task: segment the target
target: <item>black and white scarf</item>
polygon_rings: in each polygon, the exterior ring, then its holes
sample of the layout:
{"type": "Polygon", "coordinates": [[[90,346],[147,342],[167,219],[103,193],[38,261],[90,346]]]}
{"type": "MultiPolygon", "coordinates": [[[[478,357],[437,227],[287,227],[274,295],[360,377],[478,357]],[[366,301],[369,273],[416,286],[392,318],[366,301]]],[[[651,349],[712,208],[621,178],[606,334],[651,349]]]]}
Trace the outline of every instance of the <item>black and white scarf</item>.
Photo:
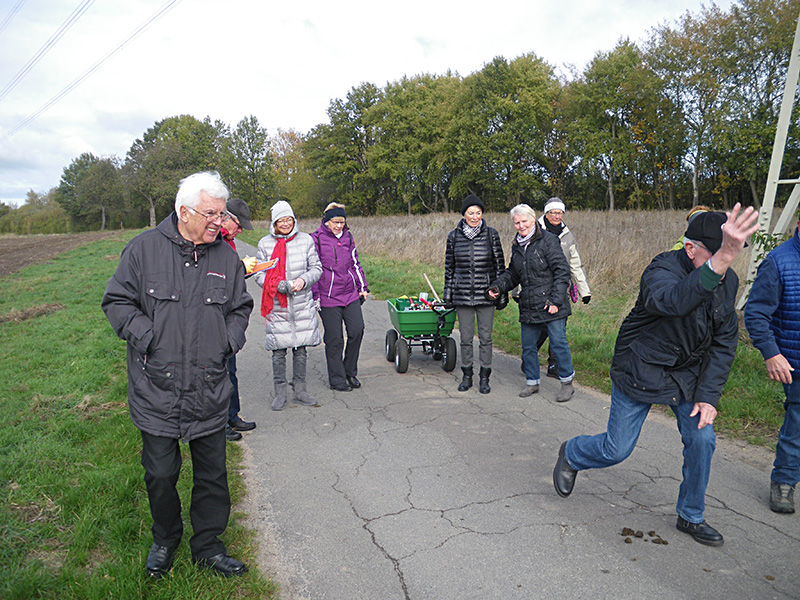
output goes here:
{"type": "Polygon", "coordinates": [[[471,240],[473,239],[480,233],[482,222],[476,227],[472,227],[468,225],[466,221],[464,221],[462,227],[462,231],[467,238],[471,240]]]}

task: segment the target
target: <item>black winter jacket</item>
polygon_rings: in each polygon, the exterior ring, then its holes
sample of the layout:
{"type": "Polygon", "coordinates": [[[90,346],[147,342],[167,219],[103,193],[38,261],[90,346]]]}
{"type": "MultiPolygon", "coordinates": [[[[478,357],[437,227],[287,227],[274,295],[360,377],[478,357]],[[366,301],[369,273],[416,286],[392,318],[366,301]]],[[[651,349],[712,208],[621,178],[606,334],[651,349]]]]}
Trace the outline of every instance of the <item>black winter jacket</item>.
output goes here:
{"type": "Polygon", "coordinates": [[[702,270],[715,279],[719,279],[706,264],[696,269],[683,249],[663,253],[655,257],[643,273],[636,305],[623,322],[618,335],[611,367],[611,377],[614,384],[631,399],[642,402],[675,405],[684,402],[705,402],[716,407],[733,361],[738,338],[738,324],[734,305],[739,279],[730,268],[722,280],[710,290],[701,282],[702,270]]]}
{"type": "Polygon", "coordinates": [[[115,273],[109,281],[102,302],[102,307],[116,334],[127,343],[128,396],[131,418],[136,427],[149,434],[187,441],[220,431],[226,424],[232,386],[227,369],[227,359],[243,346],[253,300],[246,289],[243,264],[234,250],[219,237],[213,243],[197,245],[187,241],[177,231],[177,216],[173,213],[153,229],[139,234],[126,245],[115,273]]]}
{"type": "Polygon", "coordinates": [[[557,236],[545,231],[537,224],[535,234],[524,250],[515,239],[512,245],[512,254],[508,269],[490,286],[498,288],[500,292],[506,292],[521,284],[519,304],[519,322],[530,324],[538,324],[568,317],[572,313],[568,294],[571,272],[557,236]],[[552,315],[546,308],[552,304],[560,309],[552,315]]]}
{"type": "Polygon", "coordinates": [[[478,235],[472,239],[467,238],[463,232],[464,219],[461,219],[456,228],[448,234],[446,248],[443,302],[457,306],[483,306],[495,304],[502,309],[509,301],[506,293],[495,302],[485,295],[490,284],[505,271],[505,260],[500,237],[495,229],[487,226],[486,222],[482,221],[478,235]]]}

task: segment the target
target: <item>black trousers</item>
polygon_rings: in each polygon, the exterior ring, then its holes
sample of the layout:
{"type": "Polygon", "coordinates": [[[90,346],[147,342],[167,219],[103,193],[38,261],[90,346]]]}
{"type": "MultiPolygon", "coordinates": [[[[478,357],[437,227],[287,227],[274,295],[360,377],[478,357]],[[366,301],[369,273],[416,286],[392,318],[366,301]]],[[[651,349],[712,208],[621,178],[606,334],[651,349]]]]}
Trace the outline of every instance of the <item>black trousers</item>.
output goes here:
{"type": "Polygon", "coordinates": [[[346,306],[328,307],[322,307],[320,313],[324,329],[324,341],[329,384],[333,386],[344,386],[346,382],[346,376],[356,377],[357,373],[357,365],[364,332],[364,323],[360,300],[356,300],[346,306]],[[346,329],[347,337],[346,345],[344,341],[343,324],[346,329]]]}
{"type": "MultiPolygon", "coordinates": [[[[193,532],[190,542],[191,554],[194,559],[206,558],[225,551],[224,543],[218,538],[226,529],[230,513],[230,496],[228,487],[226,463],[225,429],[189,442],[193,469],[193,483],[191,497],[190,516],[193,532]]],[[[141,462],[145,470],[145,481],[153,522],[152,531],[154,543],[176,549],[179,544],[183,531],[180,501],[176,487],[182,463],[179,440],[156,436],[141,431],[143,443],[141,462]]]]}

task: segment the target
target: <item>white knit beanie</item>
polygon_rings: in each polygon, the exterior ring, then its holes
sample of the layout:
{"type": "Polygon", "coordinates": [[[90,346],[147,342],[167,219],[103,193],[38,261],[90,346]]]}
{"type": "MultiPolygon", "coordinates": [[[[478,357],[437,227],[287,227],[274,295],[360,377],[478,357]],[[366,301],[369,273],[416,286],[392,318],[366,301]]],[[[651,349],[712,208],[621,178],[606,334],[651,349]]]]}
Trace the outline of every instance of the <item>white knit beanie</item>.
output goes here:
{"type": "Polygon", "coordinates": [[[565,212],[566,210],[564,202],[560,199],[556,197],[551,197],[546,203],[544,207],[544,214],[552,210],[557,209],[565,212]]]}
{"type": "Polygon", "coordinates": [[[285,217],[290,217],[295,218],[293,211],[290,204],[284,200],[280,200],[274,204],[271,208],[271,223],[275,224],[274,223],[278,220],[285,217]]]}

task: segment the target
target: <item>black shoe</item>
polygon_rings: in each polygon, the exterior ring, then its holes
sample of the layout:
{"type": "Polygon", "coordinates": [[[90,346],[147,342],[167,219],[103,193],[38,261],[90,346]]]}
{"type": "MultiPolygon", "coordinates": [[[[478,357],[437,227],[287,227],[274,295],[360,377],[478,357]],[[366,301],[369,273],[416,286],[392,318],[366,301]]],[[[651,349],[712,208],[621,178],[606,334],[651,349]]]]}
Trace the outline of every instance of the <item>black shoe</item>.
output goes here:
{"type": "Polygon", "coordinates": [[[565,450],[566,442],[563,442],[560,448],[557,461],[553,473],[553,481],[556,492],[562,497],[567,497],[571,494],[574,487],[577,471],[569,465],[565,457],[565,450]]]}
{"type": "Polygon", "coordinates": [[[150,576],[154,578],[160,578],[171,569],[173,561],[173,556],[175,549],[164,546],[159,546],[154,542],[148,554],[146,564],[146,568],[150,576]]]}
{"type": "Polygon", "coordinates": [[[332,385],[330,386],[331,390],[343,392],[348,392],[352,391],[353,388],[348,384],[340,384],[338,385],[332,385]]]}
{"type": "Polygon", "coordinates": [[[546,376],[549,377],[559,379],[558,371],[558,367],[557,364],[551,364],[548,364],[546,376]]]}
{"type": "Polygon", "coordinates": [[[256,428],[256,422],[249,422],[242,420],[238,415],[235,419],[229,420],[228,424],[231,429],[238,431],[248,431],[252,430],[256,428]]]}
{"type": "Polygon", "coordinates": [[[247,572],[248,568],[243,563],[232,557],[224,553],[220,553],[210,557],[202,558],[194,560],[195,564],[201,568],[213,570],[215,573],[220,574],[226,577],[239,576],[247,572]]]}
{"type": "Polygon", "coordinates": [[[680,531],[688,534],[692,536],[694,540],[702,544],[710,546],[721,546],[724,542],[723,536],[719,532],[704,521],[700,523],[691,523],[680,517],[677,517],[676,528],[680,531]]]}
{"type": "Polygon", "coordinates": [[[242,434],[237,431],[233,429],[228,425],[226,425],[225,434],[226,440],[231,441],[236,441],[242,439],[242,434]]]}
{"type": "Polygon", "coordinates": [[[361,387],[361,383],[360,382],[355,376],[347,376],[346,379],[347,383],[354,389],[357,389],[361,387]]]}

